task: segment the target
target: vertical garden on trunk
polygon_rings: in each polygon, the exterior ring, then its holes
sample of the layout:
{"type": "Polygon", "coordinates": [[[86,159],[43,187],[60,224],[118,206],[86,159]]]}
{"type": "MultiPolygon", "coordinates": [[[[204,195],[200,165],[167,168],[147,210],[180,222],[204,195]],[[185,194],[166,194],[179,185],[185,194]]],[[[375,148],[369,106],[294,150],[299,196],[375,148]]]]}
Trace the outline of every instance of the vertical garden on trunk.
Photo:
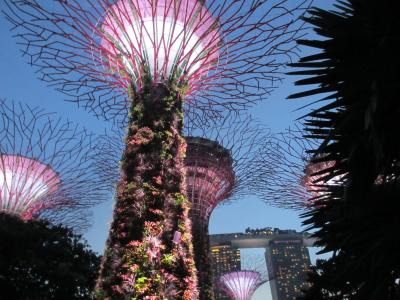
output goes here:
{"type": "Polygon", "coordinates": [[[186,143],[181,134],[183,126],[183,99],[174,86],[161,84],[154,87],[149,83],[145,85],[140,93],[131,92],[132,102],[126,145],[122,160],[120,181],[117,188],[116,203],[112,225],[98,285],[98,298],[125,299],[125,294],[159,297],[159,299],[191,299],[193,292],[196,288],[195,271],[191,248],[190,223],[188,219],[189,202],[186,195],[184,160],[186,143]]]}

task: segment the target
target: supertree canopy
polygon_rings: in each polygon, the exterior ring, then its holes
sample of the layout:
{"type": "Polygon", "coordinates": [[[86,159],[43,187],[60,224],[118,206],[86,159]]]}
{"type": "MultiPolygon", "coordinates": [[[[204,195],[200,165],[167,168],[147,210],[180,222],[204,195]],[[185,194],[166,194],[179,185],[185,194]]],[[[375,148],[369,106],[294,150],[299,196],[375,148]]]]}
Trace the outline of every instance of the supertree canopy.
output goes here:
{"type": "MultiPolygon", "coordinates": [[[[265,142],[269,137],[269,133],[260,126],[249,116],[241,116],[234,115],[225,117],[223,121],[202,126],[186,127],[184,131],[187,147],[185,160],[186,188],[191,208],[189,214],[192,225],[192,230],[195,262],[198,272],[198,279],[201,299],[213,299],[213,288],[209,257],[209,249],[208,226],[210,217],[213,210],[217,205],[230,202],[250,193],[249,186],[255,187],[254,182],[260,174],[259,170],[266,171],[259,164],[258,157],[265,142]]],[[[118,130],[113,130],[113,133],[104,135],[103,147],[99,148],[96,154],[98,171],[104,182],[109,182],[112,187],[116,184],[119,176],[118,167],[119,154],[123,151],[124,144],[122,139],[123,133],[118,130]]],[[[262,189],[262,185],[257,188],[262,189]]]]}
{"type": "Polygon", "coordinates": [[[262,282],[260,273],[253,271],[241,270],[243,271],[238,271],[225,274],[220,277],[221,284],[225,292],[230,296],[232,300],[250,300],[256,290],[261,284],[262,282]]]}
{"type": "Polygon", "coordinates": [[[187,152],[185,162],[187,180],[187,188],[188,196],[192,204],[190,213],[198,218],[207,225],[213,209],[222,201],[230,197],[236,183],[235,173],[233,169],[233,160],[230,151],[220,146],[219,142],[200,137],[190,137],[186,137],[187,145],[187,152]]]}
{"type": "Polygon", "coordinates": [[[305,137],[305,133],[301,128],[299,124],[295,124],[295,126],[283,132],[275,134],[266,144],[260,156],[261,164],[268,176],[261,176],[260,180],[262,180],[264,189],[262,190],[257,189],[259,196],[268,203],[280,207],[292,209],[304,209],[311,206],[317,198],[325,196],[326,189],[328,185],[340,185],[345,178],[342,176],[335,176],[333,172],[334,161],[324,162],[318,157],[312,154],[312,150],[315,149],[315,142],[305,137]],[[331,179],[327,182],[322,184],[322,180],[327,176],[331,179]]]}
{"type": "Polygon", "coordinates": [[[23,48],[23,53],[29,57],[29,63],[37,67],[42,79],[66,94],[69,98],[99,115],[107,117],[119,116],[126,117],[133,99],[126,90],[140,91],[150,80],[155,86],[161,82],[179,89],[179,94],[185,97],[187,116],[201,114],[221,108],[238,109],[266,96],[280,81],[280,70],[297,52],[294,40],[303,35],[302,24],[298,18],[309,7],[311,0],[290,1],[286,0],[124,0],[3,0],[9,8],[3,12],[13,25],[13,30],[23,48]]]}
{"type": "Polygon", "coordinates": [[[182,136],[184,105],[187,119],[216,118],[223,109],[238,110],[266,96],[279,82],[281,69],[296,53],[295,41],[302,33],[303,22],[298,19],[312,1],[266,0],[116,0],[3,0],[7,6],[6,14],[23,49],[44,80],[65,94],[73,101],[100,116],[128,121],[126,143],[122,163],[113,220],[98,283],[98,299],[152,298],[191,299],[197,295],[186,191],[184,161],[186,144],[182,136]],[[177,244],[175,237],[182,236],[177,244]]]}
{"type": "Polygon", "coordinates": [[[52,202],[48,196],[55,192],[60,184],[59,176],[49,167],[35,160],[16,155],[0,154],[0,163],[1,167],[0,182],[0,196],[1,210],[13,214],[19,215],[24,219],[30,219],[40,210],[45,209],[57,204],[57,202],[52,202]]]}
{"type": "Polygon", "coordinates": [[[342,184],[346,177],[342,174],[334,176],[329,175],[333,173],[336,162],[331,160],[329,161],[319,161],[317,157],[313,160],[310,160],[305,169],[302,184],[307,191],[314,197],[322,197],[328,192],[327,187],[330,186],[338,186],[342,184]],[[323,181],[327,175],[330,179],[323,181]]]}
{"type": "Polygon", "coordinates": [[[196,84],[205,77],[211,69],[215,69],[219,59],[220,38],[218,22],[200,1],[188,0],[175,1],[171,0],[143,1],[127,0],[121,0],[115,2],[110,6],[101,21],[98,34],[101,39],[98,56],[105,68],[113,71],[122,86],[128,87],[131,83],[140,88],[144,75],[150,75],[154,82],[175,81],[188,84],[188,88],[196,88],[196,84]]]}
{"type": "Polygon", "coordinates": [[[92,154],[95,150],[96,143],[91,134],[68,121],[64,122],[60,119],[52,120],[53,115],[39,109],[7,102],[0,99],[0,112],[1,116],[0,129],[0,211],[13,215],[17,215],[24,220],[42,218],[71,227],[82,230],[89,224],[89,208],[104,199],[104,186],[94,171],[94,162],[92,154]]]}

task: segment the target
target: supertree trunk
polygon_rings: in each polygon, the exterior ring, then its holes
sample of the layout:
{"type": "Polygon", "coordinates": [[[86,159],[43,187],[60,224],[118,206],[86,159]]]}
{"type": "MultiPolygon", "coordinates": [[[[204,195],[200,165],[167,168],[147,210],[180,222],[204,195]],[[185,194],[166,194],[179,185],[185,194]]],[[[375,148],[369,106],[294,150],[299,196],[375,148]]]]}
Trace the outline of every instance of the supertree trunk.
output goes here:
{"type": "Polygon", "coordinates": [[[113,221],[108,239],[97,288],[97,299],[192,299],[196,297],[196,277],[191,244],[191,229],[188,213],[189,207],[185,184],[184,157],[186,149],[186,143],[181,134],[183,122],[182,98],[177,90],[163,84],[154,85],[148,84],[138,93],[130,92],[132,104],[125,151],[122,158],[121,177],[117,190],[113,221]]]}
{"type": "Polygon", "coordinates": [[[215,299],[214,294],[212,277],[212,273],[210,261],[210,244],[208,232],[208,222],[205,224],[199,217],[193,216],[191,217],[192,225],[193,244],[194,250],[194,256],[197,273],[197,277],[199,288],[199,300],[211,300],[215,299]]]}

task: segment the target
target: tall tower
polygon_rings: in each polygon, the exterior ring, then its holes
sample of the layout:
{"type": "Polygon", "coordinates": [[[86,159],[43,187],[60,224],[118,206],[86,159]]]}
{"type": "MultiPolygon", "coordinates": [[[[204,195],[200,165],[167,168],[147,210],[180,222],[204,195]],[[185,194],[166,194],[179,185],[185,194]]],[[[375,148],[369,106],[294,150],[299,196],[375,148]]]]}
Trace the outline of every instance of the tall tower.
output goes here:
{"type": "MultiPolygon", "coordinates": [[[[241,115],[227,116],[218,123],[198,125],[185,128],[185,138],[187,146],[184,162],[186,176],[185,185],[185,193],[187,193],[190,205],[190,212],[189,216],[192,224],[193,247],[194,259],[197,269],[198,284],[200,292],[200,299],[209,300],[214,298],[212,294],[213,288],[212,273],[210,265],[210,254],[208,230],[209,219],[215,207],[223,203],[228,203],[252,192],[248,187],[257,181],[259,168],[258,157],[264,143],[269,137],[269,133],[264,131],[263,127],[257,125],[251,116],[243,114],[241,115]]],[[[96,154],[98,161],[98,171],[101,177],[113,187],[119,177],[118,165],[119,159],[118,155],[122,152],[124,145],[121,137],[123,133],[119,134],[117,129],[110,135],[105,135],[103,146],[96,154]]],[[[183,240],[181,239],[177,233],[177,241],[183,240]]]]}
{"type": "Polygon", "coordinates": [[[291,239],[283,240],[281,239],[271,240],[268,248],[266,250],[266,260],[270,278],[272,279],[270,283],[273,300],[294,300],[301,294],[301,290],[308,287],[306,280],[309,267],[311,264],[308,249],[303,245],[303,241],[300,239],[291,239]]]}

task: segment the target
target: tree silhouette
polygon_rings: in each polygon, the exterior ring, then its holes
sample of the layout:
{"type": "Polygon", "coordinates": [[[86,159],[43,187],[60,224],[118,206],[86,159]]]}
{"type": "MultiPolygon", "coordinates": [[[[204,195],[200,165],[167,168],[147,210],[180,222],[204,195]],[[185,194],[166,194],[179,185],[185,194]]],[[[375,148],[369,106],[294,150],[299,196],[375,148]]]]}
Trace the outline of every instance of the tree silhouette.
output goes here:
{"type": "Polygon", "coordinates": [[[32,220],[24,221],[16,216],[0,213],[0,281],[1,299],[37,300],[48,299],[66,300],[77,299],[92,299],[95,282],[100,261],[100,257],[90,250],[85,242],[81,240],[81,236],[73,234],[72,230],[64,227],[51,225],[46,221],[32,220]]]}
{"type": "Polygon", "coordinates": [[[318,49],[320,53],[305,57],[293,66],[302,69],[291,73],[308,77],[298,81],[297,85],[319,85],[308,90],[288,97],[295,98],[319,95],[323,97],[315,103],[321,104],[309,113],[305,122],[309,137],[320,142],[319,146],[311,150],[314,154],[314,162],[335,161],[334,165],[320,172],[319,183],[325,184],[324,191],[316,202],[313,210],[304,215],[309,229],[316,229],[315,237],[319,240],[318,245],[324,247],[323,252],[333,251],[333,258],[317,266],[310,279],[314,286],[303,299],[399,299],[398,282],[400,268],[398,256],[400,245],[398,231],[400,224],[397,212],[399,208],[399,177],[400,141],[397,130],[400,105],[397,100],[400,87],[398,46],[400,21],[389,1],[346,0],[337,2],[335,12],[314,8],[306,20],[315,27],[315,32],[320,35],[321,40],[301,40],[301,44],[318,49]],[[341,186],[329,186],[328,181],[339,174],[343,176],[341,186]]]}

